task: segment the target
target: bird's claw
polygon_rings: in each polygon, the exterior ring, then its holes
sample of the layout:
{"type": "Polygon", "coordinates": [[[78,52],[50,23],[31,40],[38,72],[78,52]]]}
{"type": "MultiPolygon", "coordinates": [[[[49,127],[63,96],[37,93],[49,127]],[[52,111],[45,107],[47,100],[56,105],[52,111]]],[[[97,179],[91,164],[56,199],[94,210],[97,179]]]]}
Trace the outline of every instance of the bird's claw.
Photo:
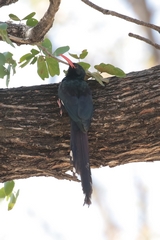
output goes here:
{"type": "Polygon", "coordinates": [[[62,118],[62,112],[63,114],[61,101],[59,98],[57,101],[58,106],[60,109],[60,115],[62,118]]]}

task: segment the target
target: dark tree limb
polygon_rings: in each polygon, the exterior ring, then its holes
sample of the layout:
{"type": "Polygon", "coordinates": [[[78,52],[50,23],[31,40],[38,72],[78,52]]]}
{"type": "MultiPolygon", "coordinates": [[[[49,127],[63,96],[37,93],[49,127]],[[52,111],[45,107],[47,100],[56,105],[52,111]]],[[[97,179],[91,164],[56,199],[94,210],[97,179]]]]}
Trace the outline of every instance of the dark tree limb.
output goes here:
{"type": "Polygon", "coordinates": [[[4,6],[5,6],[9,5],[18,1],[19,0],[0,0],[0,8],[4,6]]]}
{"type": "MultiPolygon", "coordinates": [[[[132,162],[139,162],[156,161],[160,160],[160,65],[150,69],[138,72],[133,72],[129,74],[123,80],[115,77],[110,78],[110,82],[103,87],[94,81],[88,81],[92,91],[95,110],[92,123],[89,134],[90,159],[92,168],[98,168],[101,166],[109,166],[111,167],[132,162]]],[[[67,171],[72,169],[69,158],[70,138],[70,122],[67,114],[65,112],[60,118],[57,102],[57,92],[58,84],[46,85],[13,89],[0,89],[0,182],[13,179],[26,178],[33,176],[53,176],[59,179],[76,179],[71,175],[67,174],[67,171]]]]}
{"type": "Polygon", "coordinates": [[[62,0],[50,0],[50,4],[48,9],[47,11],[37,25],[28,32],[27,34],[29,38],[32,42],[38,42],[42,41],[44,37],[47,33],[51,27],[52,27],[56,12],[58,11],[61,1],[62,0]]]}

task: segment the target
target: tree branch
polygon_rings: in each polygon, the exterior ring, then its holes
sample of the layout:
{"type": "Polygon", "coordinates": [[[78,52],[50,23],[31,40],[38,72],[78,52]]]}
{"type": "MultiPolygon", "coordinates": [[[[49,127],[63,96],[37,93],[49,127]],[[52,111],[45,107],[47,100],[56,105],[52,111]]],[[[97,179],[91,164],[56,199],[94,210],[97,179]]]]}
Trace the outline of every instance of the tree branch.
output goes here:
{"type": "MultiPolygon", "coordinates": [[[[101,166],[115,166],[132,162],[156,161],[160,160],[160,72],[160,65],[150,69],[138,72],[133,72],[129,74],[123,79],[115,77],[109,79],[109,83],[103,87],[95,81],[88,81],[92,92],[94,104],[94,113],[89,135],[90,160],[92,168],[97,168],[101,166]]],[[[46,85],[13,89],[0,89],[0,154],[0,182],[14,179],[25,178],[33,176],[53,176],[59,179],[64,179],[75,180],[75,177],[69,174],[67,170],[72,170],[72,165],[69,158],[70,144],[70,122],[67,113],[60,117],[57,102],[57,98],[58,84],[46,85]]]]}
{"type": "Polygon", "coordinates": [[[58,11],[61,1],[62,0],[50,0],[50,4],[48,9],[44,16],[43,17],[35,27],[28,31],[27,36],[33,42],[38,42],[42,41],[44,37],[51,27],[52,27],[56,12],[58,11]]]}
{"type": "Polygon", "coordinates": [[[36,26],[32,28],[27,26],[23,24],[17,24],[10,22],[6,22],[8,25],[7,31],[10,39],[12,41],[18,45],[25,44],[34,44],[42,41],[44,37],[51,27],[52,27],[56,12],[57,12],[60,4],[61,0],[50,0],[50,3],[49,7],[47,11],[39,22],[36,26]]]}
{"type": "Polygon", "coordinates": [[[70,65],[68,63],[56,57],[51,53],[44,47],[40,44],[37,44],[37,46],[49,56],[57,60],[57,61],[67,65],[70,65]]]}
{"type": "Polygon", "coordinates": [[[147,43],[151,45],[157,49],[159,49],[160,51],[160,45],[152,42],[152,41],[139,35],[134,34],[132,33],[127,34],[131,37],[138,39],[147,43]]]}
{"type": "Polygon", "coordinates": [[[19,0],[0,0],[0,8],[4,6],[5,6],[9,5],[18,1],[19,0]]]}
{"type": "Polygon", "coordinates": [[[135,19],[122,14],[118,13],[117,12],[102,8],[103,7],[100,7],[97,5],[87,0],[80,0],[89,6],[102,13],[106,15],[110,15],[123,19],[127,21],[132,22],[138,25],[144,26],[155,30],[159,32],[160,32],[160,27],[153,24],[147,23],[146,22],[135,19]]]}

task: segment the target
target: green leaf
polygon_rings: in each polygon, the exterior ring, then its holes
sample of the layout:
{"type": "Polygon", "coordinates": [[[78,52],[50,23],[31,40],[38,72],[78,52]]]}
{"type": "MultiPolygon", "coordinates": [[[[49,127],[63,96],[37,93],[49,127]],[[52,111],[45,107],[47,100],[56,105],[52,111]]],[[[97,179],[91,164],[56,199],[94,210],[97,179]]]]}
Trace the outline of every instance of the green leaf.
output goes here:
{"type": "Polygon", "coordinates": [[[4,66],[0,65],[0,78],[4,78],[5,75],[7,75],[7,70],[4,66]]]}
{"type": "Polygon", "coordinates": [[[99,82],[102,86],[104,86],[103,81],[103,77],[97,72],[91,72],[87,71],[87,75],[93,78],[99,82]]]}
{"type": "Polygon", "coordinates": [[[32,61],[31,60],[30,64],[34,64],[37,60],[37,57],[34,57],[32,61]]]}
{"type": "Polygon", "coordinates": [[[32,49],[31,52],[32,53],[28,53],[24,55],[20,58],[19,63],[25,62],[19,66],[22,68],[28,64],[33,57],[33,59],[31,63],[32,64],[34,64],[36,62],[37,58],[35,58],[35,54],[36,55],[40,52],[38,50],[34,49],[32,49]]]}
{"type": "Polygon", "coordinates": [[[10,199],[10,201],[8,205],[8,211],[12,209],[13,209],[14,206],[16,202],[16,198],[14,194],[12,192],[10,199]]]}
{"type": "Polygon", "coordinates": [[[20,58],[19,63],[25,62],[19,66],[22,68],[24,67],[31,61],[32,57],[33,59],[31,63],[32,64],[36,62],[37,58],[35,58],[35,54],[36,55],[40,52],[38,50],[34,49],[31,50],[32,53],[28,53],[24,55],[20,58]]]}
{"type": "Polygon", "coordinates": [[[18,16],[17,16],[13,14],[9,14],[9,16],[12,20],[17,21],[21,21],[18,16]]]}
{"type": "Polygon", "coordinates": [[[10,194],[11,194],[11,193],[13,189],[15,184],[14,181],[8,181],[4,183],[4,189],[6,196],[10,194]]]}
{"type": "Polygon", "coordinates": [[[76,59],[79,59],[79,56],[77,54],[73,54],[69,53],[69,55],[76,59]]]}
{"type": "Polygon", "coordinates": [[[34,18],[31,18],[27,19],[26,25],[32,27],[36,26],[38,24],[38,20],[34,18]]]}
{"type": "Polygon", "coordinates": [[[6,86],[8,87],[9,86],[10,78],[11,65],[8,65],[7,72],[8,72],[6,76],[6,86]]]}
{"type": "Polygon", "coordinates": [[[20,63],[24,61],[31,60],[29,59],[33,58],[33,55],[30,53],[28,53],[24,55],[20,58],[19,63],[20,61],[20,63]]]}
{"type": "MultiPolygon", "coordinates": [[[[50,40],[46,38],[47,39],[44,39],[43,43],[42,41],[42,46],[46,48],[51,54],[52,52],[52,44],[50,40]]],[[[45,54],[46,54],[46,53],[45,52],[45,54]]]]}
{"type": "Polygon", "coordinates": [[[85,49],[84,49],[79,56],[77,54],[73,54],[69,53],[69,55],[76,59],[83,59],[88,55],[88,51],[85,49]]]}
{"type": "Polygon", "coordinates": [[[38,70],[37,68],[38,75],[42,78],[41,79],[45,80],[44,79],[49,77],[48,70],[46,64],[46,63],[43,56],[40,56],[37,61],[37,66],[38,70]]]}
{"type": "Polygon", "coordinates": [[[83,62],[81,62],[77,63],[83,67],[85,71],[89,69],[91,65],[89,63],[83,62]]]}
{"type": "Polygon", "coordinates": [[[41,52],[35,49],[31,49],[31,52],[34,56],[40,53],[41,52]]]}
{"type": "Polygon", "coordinates": [[[53,54],[53,55],[58,56],[61,54],[63,54],[68,51],[69,51],[70,47],[68,46],[62,46],[64,47],[60,47],[55,50],[53,54]]]}
{"type": "Polygon", "coordinates": [[[8,210],[14,209],[12,208],[14,207],[16,202],[17,202],[17,199],[19,195],[19,190],[15,193],[17,194],[13,194],[13,192],[10,196],[10,201],[8,205],[8,210]]]}
{"type": "Polygon", "coordinates": [[[79,57],[80,59],[84,59],[88,54],[88,52],[85,48],[80,55],[79,57]]]}
{"type": "Polygon", "coordinates": [[[12,56],[13,56],[13,54],[9,52],[4,52],[3,54],[5,58],[6,63],[7,63],[9,64],[7,70],[6,82],[7,88],[10,80],[11,70],[11,68],[13,72],[13,76],[16,72],[16,68],[17,64],[15,60],[14,60],[12,56]]]}
{"type": "Polygon", "coordinates": [[[17,65],[16,61],[14,60],[12,56],[13,56],[13,54],[9,52],[4,52],[3,54],[5,57],[6,63],[10,64],[12,68],[13,72],[14,75],[16,73],[15,69],[17,65]]]}
{"type": "Polygon", "coordinates": [[[26,20],[32,18],[34,18],[32,17],[36,15],[35,14],[37,13],[33,12],[31,13],[22,19],[22,20],[26,20]]]}
{"type": "Polygon", "coordinates": [[[59,75],[60,74],[59,65],[57,60],[48,56],[46,56],[46,60],[48,68],[49,73],[52,77],[56,75],[59,75]]]}
{"type": "Polygon", "coordinates": [[[12,69],[14,75],[16,73],[16,69],[17,63],[15,62],[11,65],[12,69]]]}
{"type": "Polygon", "coordinates": [[[0,30],[7,30],[8,24],[4,23],[0,23],[0,30]]]}
{"type": "Polygon", "coordinates": [[[96,69],[100,72],[104,72],[108,73],[112,75],[114,75],[118,77],[125,77],[126,75],[121,69],[113,66],[114,65],[102,63],[98,65],[93,66],[96,68],[94,69],[96,69]]]}
{"type": "Polygon", "coordinates": [[[3,52],[3,54],[5,58],[6,63],[13,63],[13,60],[15,62],[12,57],[14,55],[12,53],[8,52],[3,52]]]}
{"type": "Polygon", "coordinates": [[[18,190],[16,194],[16,201],[19,195],[20,190],[18,190]]]}
{"type": "Polygon", "coordinates": [[[0,28],[0,36],[1,36],[3,41],[8,42],[6,43],[10,44],[13,48],[14,46],[12,42],[9,38],[6,30],[1,30],[0,28]]]}
{"type": "Polygon", "coordinates": [[[12,210],[15,204],[16,203],[9,202],[8,207],[8,211],[12,210]]]}
{"type": "Polygon", "coordinates": [[[22,68],[26,66],[28,63],[29,65],[29,63],[31,59],[27,60],[22,64],[19,66],[22,68]]]}
{"type": "Polygon", "coordinates": [[[5,198],[6,196],[4,189],[4,188],[3,186],[0,190],[0,198],[5,198]]]}
{"type": "Polygon", "coordinates": [[[1,52],[0,54],[0,65],[4,65],[6,61],[5,57],[1,52]]]}

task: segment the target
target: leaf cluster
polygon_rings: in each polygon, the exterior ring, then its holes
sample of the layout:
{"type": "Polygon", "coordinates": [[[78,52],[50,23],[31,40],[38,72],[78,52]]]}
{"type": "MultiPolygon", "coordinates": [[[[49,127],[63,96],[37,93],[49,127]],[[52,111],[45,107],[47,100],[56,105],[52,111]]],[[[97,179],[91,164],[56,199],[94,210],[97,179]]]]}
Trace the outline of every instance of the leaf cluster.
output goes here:
{"type": "Polygon", "coordinates": [[[11,73],[15,74],[16,72],[16,68],[17,64],[15,60],[13,58],[13,54],[9,52],[2,52],[4,53],[0,53],[0,78],[2,78],[6,77],[6,84],[7,88],[10,80],[11,73]]]}
{"type": "Polygon", "coordinates": [[[69,48],[68,46],[67,46],[56,49],[52,54],[52,44],[49,39],[46,38],[42,43],[37,45],[38,46],[38,50],[34,48],[31,49],[30,53],[28,53],[24,55],[21,57],[19,62],[21,68],[25,67],[28,63],[33,64],[37,63],[37,72],[41,79],[43,80],[50,77],[51,76],[52,77],[60,74],[60,71],[58,58],[56,58],[56,56],[62,54],[70,49],[69,48]]]}
{"type": "MultiPolygon", "coordinates": [[[[27,53],[21,57],[18,63],[21,68],[22,68],[29,64],[33,65],[33,64],[37,63],[37,72],[41,79],[44,80],[49,77],[53,77],[60,74],[59,62],[64,62],[56,57],[60,55],[65,53],[69,51],[69,46],[60,47],[53,51],[52,44],[50,40],[46,38],[41,43],[37,43],[34,48],[31,49],[29,53],[27,53]]],[[[110,64],[102,63],[95,65],[94,67],[96,71],[88,71],[91,66],[88,62],[84,61],[88,54],[88,52],[85,48],[80,54],[69,53],[70,56],[78,61],[79,64],[83,67],[86,72],[86,79],[94,79],[104,86],[103,82],[109,83],[107,79],[102,76],[106,73],[120,77],[125,77],[125,73],[120,69],[110,64]]],[[[0,78],[4,78],[6,75],[6,83],[7,88],[10,80],[11,70],[15,75],[15,71],[17,64],[13,58],[13,54],[9,52],[0,53],[0,78]]],[[[17,16],[13,14],[9,14],[10,19],[14,21],[26,21],[26,25],[33,27],[37,25],[38,21],[34,17],[36,13],[32,12],[26,16],[21,19],[17,16]]],[[[0,36],[3,38],[1,39],[14,47],[14,46],[7,33],[7,27],[8,27],[7,23],[0,23],[0,36]]]]}
{"type": "Polygon", "coordinates": [[[14,21],[19,21],[20,22],[25,21],[26,25],[30,27],[33,27],[37,25],[38,24],[38,20],[34,18],[32,17],[34,17],[36,13],[34,12],[31,13],[21,19],[17,16],[14,14],[9,14],[10,19],[14,21]]]}
{"type": "Polygon", "coordinates": [[[7,181],[9,182],[5,182],[3,187],[0,190],[0,200],[5,199],[5,197],[8,202],[9,200],[8,205],[8,210],[14,209],[13,208],[16,202],[19,195],[19,189],[17,192],[13,192],[14,186],[15,186],[15,182],[13,181],[7,181]]]}
{"type": "Polygon", "coordinates": [[[104,85],[103,82],[104,82],[108,83],[108,79],[107,79],[103,77],[103,73],[107,73],[111,75],[114,75],[118,77],[125,77],[125,75],[124,71],[119,68],[116,67],[110,64],[100,63],[99,65],[95,65],[94,68],[98,71],[94,72],[89,71],[89,69],[91,66],[89,63],[81,61],[83,59],[88,55],[88,52],[85,48],[79,55],[75,54],[71,54],[71,53],[68,54],[74,58],[79,60],[79,64],[83,67],[86,72],[86,78],[89,79],[91,78],[94,79],[99,82],[102,86],[104,85]]]}

